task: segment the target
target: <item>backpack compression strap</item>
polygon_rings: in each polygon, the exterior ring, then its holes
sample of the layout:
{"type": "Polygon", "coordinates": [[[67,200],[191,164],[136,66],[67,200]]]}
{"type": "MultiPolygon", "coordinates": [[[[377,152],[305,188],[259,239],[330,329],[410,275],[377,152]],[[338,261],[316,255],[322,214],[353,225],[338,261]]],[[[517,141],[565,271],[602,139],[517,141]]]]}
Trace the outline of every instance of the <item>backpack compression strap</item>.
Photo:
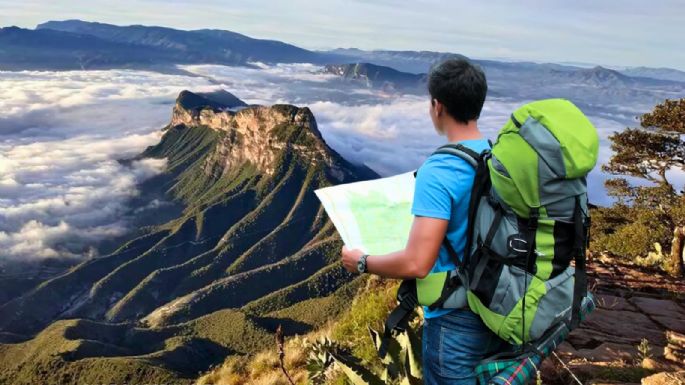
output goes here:
{"type": "Polygon", "coordinates": [[[579,312],[583,298],[587,297],[587,283],[586,260],[585,251],[588,239],[587,235],[589,224],[586,220],[587,217],[583,214],[579,196],[576,198],[574,216],[574,225],[575,231],[573,252],[575,256],[574,288],[572,310],[570,326],[571,330],[575,329],[580,323],[579,312]]]}

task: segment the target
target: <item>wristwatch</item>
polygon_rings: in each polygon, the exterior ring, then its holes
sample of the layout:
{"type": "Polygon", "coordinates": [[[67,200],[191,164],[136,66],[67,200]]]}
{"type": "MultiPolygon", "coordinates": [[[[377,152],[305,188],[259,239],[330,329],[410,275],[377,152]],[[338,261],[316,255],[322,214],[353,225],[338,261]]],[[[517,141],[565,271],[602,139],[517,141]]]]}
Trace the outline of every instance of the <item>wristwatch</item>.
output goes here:
{"type": "Polygon", "coordinates": [[[357,264],[357,269],[359,273],[366,273],[367,271],[367,258],[370,256],[367,254],[365,254],[361,256],[357,264]]]}

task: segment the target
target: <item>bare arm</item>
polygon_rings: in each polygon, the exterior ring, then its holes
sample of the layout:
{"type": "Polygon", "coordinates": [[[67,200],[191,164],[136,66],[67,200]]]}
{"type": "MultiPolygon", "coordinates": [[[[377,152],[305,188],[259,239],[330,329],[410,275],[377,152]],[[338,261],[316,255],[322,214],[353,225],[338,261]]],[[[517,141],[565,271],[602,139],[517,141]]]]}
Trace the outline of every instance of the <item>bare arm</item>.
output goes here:
{"type": "MultiPolygon", "coordinates": [[[[429,273],[436,261],[440,247],[447,231],[448,220],[427,217],[415,216],[405,249],[383,255],[372,255],[367,258],[367,271],[383,277],[404,279],[413,278],[423,278],[429,273]]],[[[357,262],[363,253],[359,250],[350,250],[343,247],[342,257],[345,268],[351,271],[357,271],[357,262]]]]}

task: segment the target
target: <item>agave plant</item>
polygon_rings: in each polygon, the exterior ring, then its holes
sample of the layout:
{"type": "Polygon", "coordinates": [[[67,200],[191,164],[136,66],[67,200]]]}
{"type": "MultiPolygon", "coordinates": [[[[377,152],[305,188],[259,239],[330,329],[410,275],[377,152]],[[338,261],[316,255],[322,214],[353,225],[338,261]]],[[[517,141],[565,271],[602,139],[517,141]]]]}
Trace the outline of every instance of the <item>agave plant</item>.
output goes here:
{"type": "Polygon", "coordinates": [[[325,384],[328,372],[334,363],[334,360],[331,352],[338,350],[338,346],[332,341],[325,337],[323,337],[309,345],[309,353],[306,364],[310,380],[313,385],[321,385],[325,384]]]}
{"type": "MultiPolygon", "coordinates": [[[[321,339],[312,345],[307,365],[310,380],[313,385],[325,384],[326,374],[331,366],[337,366],[353,385],[381,385],[388,384],[411,385],[422,385],[420,342],[415,331],[408,329],[401,332],[394,333],[388,345],[388,353],[382,361],[384,368],[382,373],[374,373],[371,369],[367,368],[361,360],[354,356],[334,342],[326,338],[321,339]]],[[[380,347],[381,335],[376,330],[368,328],[377,351],[380,347]]]]}

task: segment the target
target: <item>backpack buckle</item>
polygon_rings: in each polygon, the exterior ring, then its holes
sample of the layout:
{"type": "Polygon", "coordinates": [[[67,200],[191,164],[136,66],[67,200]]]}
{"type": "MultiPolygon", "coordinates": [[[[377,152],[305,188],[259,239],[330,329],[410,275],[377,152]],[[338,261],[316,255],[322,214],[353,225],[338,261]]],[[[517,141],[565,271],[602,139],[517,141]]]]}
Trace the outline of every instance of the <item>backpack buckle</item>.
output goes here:
{"type": "Polygon", "coordinates": [[[527,240],[520,238],[517,237],[518,234],[514,235],[512,235],[508,240],[508,248],[512,251],[523,254],[528,252],[529,248],[527,240]]]}

